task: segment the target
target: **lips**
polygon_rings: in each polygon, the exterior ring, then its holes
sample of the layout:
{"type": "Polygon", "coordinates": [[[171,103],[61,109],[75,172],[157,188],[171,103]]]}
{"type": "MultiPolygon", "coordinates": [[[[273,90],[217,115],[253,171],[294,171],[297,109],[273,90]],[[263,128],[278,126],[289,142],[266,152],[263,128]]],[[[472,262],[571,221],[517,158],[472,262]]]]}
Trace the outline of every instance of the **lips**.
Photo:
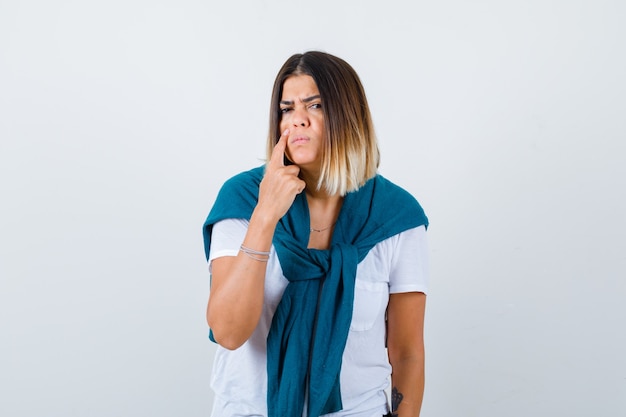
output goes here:
{"type": "Polygon", "coordinates": [[[308,142],[311,140],[308,137],[304,136],[295,136],[291,141],[292,144],[298,144],[308,142]]]}

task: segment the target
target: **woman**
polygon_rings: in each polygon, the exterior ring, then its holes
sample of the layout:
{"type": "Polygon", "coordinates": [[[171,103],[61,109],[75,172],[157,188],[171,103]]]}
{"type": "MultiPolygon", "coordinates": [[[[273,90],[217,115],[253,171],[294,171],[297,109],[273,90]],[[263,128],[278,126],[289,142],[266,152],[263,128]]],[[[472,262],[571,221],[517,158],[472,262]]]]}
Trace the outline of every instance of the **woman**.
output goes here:
{"type": "Polygon", "coordinates": [[[212,340],[218,343],[211,385],[215,391],[213,416],[262,416],[277,417],[334,415],[339,416],[419,416],[424,386],[424,357],[423,328],[427,277],[426,236],[427,218],[417,201],[405,191],[377,174],[379,155],[370,112],[361,82],[352,67],[339,57],[314,51],[291,56],[279,71],[273,88],[266,164],[231,178],[222,188],[203,228],[205,249],[211,272],[211,290],[206,314],[212,340]],[[392,391],[391,415],[386,393],[392,391]]]}

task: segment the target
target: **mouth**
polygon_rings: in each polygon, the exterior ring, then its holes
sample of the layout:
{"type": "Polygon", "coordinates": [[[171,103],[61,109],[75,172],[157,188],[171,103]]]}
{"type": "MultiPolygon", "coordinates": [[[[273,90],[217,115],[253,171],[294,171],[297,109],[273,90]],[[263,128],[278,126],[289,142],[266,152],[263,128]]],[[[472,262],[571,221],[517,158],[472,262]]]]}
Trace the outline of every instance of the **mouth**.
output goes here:
{"type": "Polygon", "coordinates": [[[300,136],[295,136],[295,137],[291,139],[291,144],[298,144],[308,142],[311,140],[307,137],[298,135],[300,136]]]}

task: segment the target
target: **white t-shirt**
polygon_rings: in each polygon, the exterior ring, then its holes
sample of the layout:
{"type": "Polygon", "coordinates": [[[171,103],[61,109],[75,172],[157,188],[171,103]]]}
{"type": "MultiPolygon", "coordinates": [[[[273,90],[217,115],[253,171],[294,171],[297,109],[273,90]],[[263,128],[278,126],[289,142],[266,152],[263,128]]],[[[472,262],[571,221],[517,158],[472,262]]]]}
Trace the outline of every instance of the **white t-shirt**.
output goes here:
{"type": "MultiPolygon", "coordinates": [[[[343,410],[326,416],[379,417],[388,412],[385,390],[388,386],[391,370],[385,345],[385,315],[390,293],[411,292],[426,292],[428,284],[428,265],[426,231],[424,225],[401,233],[378,243],[357,266],[353,318],[343,355],[340,382],[343,410]]],[[[289,281],[284,277],[276,252],[272,246],[267,268],[265,286],[265,302],[259,323],[249,340],[236,350],[230,351],[218,346],[214,362],[211,384],[215,394],[212,417],[267,417],[266,397],[267,393],[266,340],[274,312],[289,281]]],[[[248,221],[240,219],[226,219],[215,224],[212,231],[209,265],[213,259],[224,256],[236,256],[247,231],[248,221]]]]}

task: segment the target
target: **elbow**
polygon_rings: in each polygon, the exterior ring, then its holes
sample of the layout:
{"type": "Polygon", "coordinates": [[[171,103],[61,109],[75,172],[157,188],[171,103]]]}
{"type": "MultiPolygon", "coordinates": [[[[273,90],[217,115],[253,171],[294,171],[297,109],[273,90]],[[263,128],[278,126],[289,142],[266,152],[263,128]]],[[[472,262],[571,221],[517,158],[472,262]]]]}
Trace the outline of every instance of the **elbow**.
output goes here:
{"type": "Polygon", "coordinates": [[[231,333],[223,333],[217,332],[212,327],[213,337],[215,342],[225,349],[233,351],[239,348],[245,343],[246,339],[236,337],[231,333]]]}
{"type": "Polygon", "coordinates": [[[207,323],[211,330],[215,342],[226,349],[231,350],[235,350],[242,346],[247,341],[248,337],[238,332],[230,325],[226,323],[222,323],[218,320],[213,320],[211,316],[207,313],[207,323]]]}
{"type": "Polygon", "coordinates": [[[389,349],[388,352],[389,360],[392,367],[400,366],[404,364],[413,363],[424,363],[425,359],[425,352],[423,346],[416,346],[411,348],[399,349],[389,349]]]}
{"type": "Polygon", "coordinates": [[[231,311],[225,311],[218,306],[209,302],[207,309],[206,317],[207,323],[211,330],[216,343],[229,350],[235,350],[242,346],[252,335],[258,323],[260,312],[256,314],[242,314],[231,311]]]}

